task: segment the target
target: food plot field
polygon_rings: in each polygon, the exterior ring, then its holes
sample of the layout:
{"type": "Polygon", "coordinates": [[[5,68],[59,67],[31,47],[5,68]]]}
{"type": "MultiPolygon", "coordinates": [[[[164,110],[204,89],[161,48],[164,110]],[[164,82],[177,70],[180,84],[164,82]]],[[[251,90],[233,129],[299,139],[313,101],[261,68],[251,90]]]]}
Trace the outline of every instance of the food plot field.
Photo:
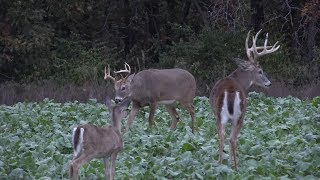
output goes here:
{"type": "MultiPolygon", "coordinates": [[[[116,163],[116,179],[204,179],[229,178],[243,179],[280,178],[284,179],[291,178],[316,179],[320,178],[320,96],[310,100],[303,101],[293,97],[281,98],[274,98],[251,92],[248,99],[249,104],[243,126],[238,141],[237,155],[239,163],[239,173],[235,174],[232,167],[228,165],[229,144],[228,140],[230,126],[227,126],[223,165],[218,163],[218,142],[215,124],[208,101],[207,97],[196,97],[195,101],[196,123],[196,135],[191,134],[191,119],[187,111],[179,106],[178,111],[181,117],[176,131],[169,131],[169,125],[172,119],[163,106],[159,106],[155,115],[155,126],[150,129],[147,122],[148,114],[148,108],[144,108],[135,119],[129,132],[124,135],[124,149],[118,156],[116,163]]],[[[12,106],[0,106],[0,179],[68,179],[68,166],[72,157],[71,134],[72,128],[80,124],[90,123],[100,126],[110,125],[110,119],[105,105],[92,100],[85,103],[74,102],[70,103],[56,103],[52,100],[46,99],[38,103],[19,103],[12,106]]],[[[94,160],[80,169],[80,179],[100,179],[104,177],[103,164],[101,160],[94,160]]],[[[127,119],[123,119],[122,126],[123,128],[127,119]]]]}

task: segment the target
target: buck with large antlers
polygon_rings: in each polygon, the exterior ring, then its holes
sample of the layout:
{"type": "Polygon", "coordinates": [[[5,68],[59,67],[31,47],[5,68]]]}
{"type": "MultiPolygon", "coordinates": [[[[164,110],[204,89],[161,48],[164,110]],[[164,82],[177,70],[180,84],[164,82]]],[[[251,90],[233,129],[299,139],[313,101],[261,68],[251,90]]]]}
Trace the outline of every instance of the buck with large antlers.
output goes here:
{"type": "Polygon", "coordinates": [[[246,52],[248,59],[247,61],[240,59],[236,59],[236,61],[238,68],[228,76],[218,81],[213,88],[210,94],[209,101],[215,116],[216,123],[219,141],[219,157],[218,161],[222,164],[223,156],[222,158],[224,144],[225,132],[225,125],[229,120],[232,124],[230,136],[230,165],[234,161],[235,170],[237,173],[236,149],[237,141],[239,132],[243,124],[243,121],[246,109],[246,98],[248,89],[254,84],[265,88],[271,86],[271,83],[268,79],[257,61],[258,58],[264,55],[272,53],[279,49],[280,45],[277,46],[278,41],[272,46],[267,46],[268,40],[268,34],[266,34],[264,45],[260,47],[256,47],[256,42],[261,31],[261,29],[253,38],[252,46],[250,49],[248,43],[250,35],[250,31],[248,32],[245,44],[246,52]],[[259,53],[258,50],[262,50],[259,53]]]}
{"type": "Polygon", "coordinates": [[[132,109],[128,118],[125,131],[128,131],[131,125],[133,120],[141,108],[145,106],[150,106],[149,121],[149,126],[152,127],[154,123],[154,116],[156,108],[159,103],[164,105],[172,118],[171,129],[174,130],[180,118],[176,110],[176,102],[180,102],[189,112],[192,120],[192,131],[194,134],[194,111],[193,100],[195,96],[196,88],[196,81],[192,74],[185,70],[177,68],[173,69],[149,69],[141,71],[136,74],[130,75],[131,71],[130,67],[126,62],[124,70],[114,72],[117,74],[127,73],[127,76],[123,77],[119,80],[117,80],[110,75],[110,69],[108,66],[108,73],[105,68],[105,75],[104,79],[112,79],[115,83],[114,87],[115,89],[115,101],[122,101],[125,97],[129,97],[132,101],[132,109]]]}
{"type": "Polygon", "coordinates": [[[115,163],[117,156],[118,152],[123,149],[123,143],[120,130],[121,119],[125,116],[126,112],[125,110],[130,103],[129,99],[124,100],[120,105],[114,106],[111,105],[111,99],[107,97],[106,101],[106,105],[108,108],[111,116],[112,124],[108,127],[103,128],[88,124],[79,126],[73,129],[72,142],[74,151],[72,163],[71,161],[70,165],[69,174],[70,178],[79,179],[78,174],[79,168],[84,164],[90,161],[95,158],[104,158],[105,173],[105,177],[112,180],[114,176],[115,172],[115,163]]]}

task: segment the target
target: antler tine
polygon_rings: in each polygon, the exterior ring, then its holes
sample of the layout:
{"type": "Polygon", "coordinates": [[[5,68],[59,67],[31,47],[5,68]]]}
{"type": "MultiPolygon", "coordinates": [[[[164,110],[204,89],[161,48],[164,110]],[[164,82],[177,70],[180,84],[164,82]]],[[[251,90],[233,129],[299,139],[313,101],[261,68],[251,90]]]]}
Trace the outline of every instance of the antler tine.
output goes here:
{"type": "Polygon", "coordinates": [[[110,67],[108,63],[108,73],[105,66],[105,74],[104,78],[105,80],[109,78],[110,79],[113,81],[115,81],[115,78],[110,75],[110,67]]]}
{"type": "Polygon", "coordinates": [[[257,49],[256,42],[260,33],[261,33],[262,29],[261,29],[256,33],[255,37],[254,35],[252,40],[253,42],[252,46],[253,58],[253,62],[256,62],[258,57],[259,57],[259,55],[257,49]]]}
{"type": "Polygon", "coordinates": [[[131,71],[131,68],[129,64],[127,63],[125,63],[125,66],[128,67],[129,73],[130,75],[131,71]]]}
{"type": "MultiPolygon", "coordinates": [[[[268,48],[271,48],[273,46],[267,46],[268,40],[268,32],[266,35],[265,43],[264,41],[264,45],[262,48],[261,46],[259,47],[254,48],[257,50],[268,48]]],[[[255,41],[256,41],[258,36],[254,37],[256,38],[255,41]]],[[[260,29],[259,33],[261,31],[260,29]]]]}
{"type": "Polygon", "coordinates": [[[278,41],[272,46],[268,46],[268,33],[267,33],[265,38],[264,45],[259,47],[256,46],[256,42],[260,33],[261,33],[262,29],[261,30],[260,29],[254,37],[253,35],[253,40],[252,38],[253,43],[251,48],[248,48],[248,42],[250,30],[249,32],[246,41],[246,49],[247,55],[250,61],[255,62],[256,62],[258,58],[264,55],[272,53],[276,51],[280,48],[280,45],[277,46],[278,42],[278,41]],[[260,50],[262,49],[262,51],[260,52],[257,51],[260,50]]]}
{"type": "MultiPolygon", "coordinates": [[[[277,51],[280,47],[280,46],[279,44],[276,48],[276,46],[278,43],[278,41],[273,45],[271,50],[274,49],[273,53],[274,52],[277,51]]],[[[267,46],[270,47],[272,46],[267,46]]]]}
{"type": "Polygon", "coordinates": [[[251,54],[252,50],[252,46],[250,49],[248,46],[249,39],[251,30],[250,30],[247,35],[245,43],[245,47],[248,59],[251,61],[253,61],[252,52],[251,54]]]}
{"type": "Polygon", "coordinates": [[[278,41],[272,46],[267,46],[268,36],[268,34],[266,34],[266,37],[263,49],[259,54],[256,49],[257,57],[258,57],[271,53],[275,52],[276,51],[280,48],[280,45],[277,46],[278,42],[278,41]],[[267,48],[272,48],[270,49],[267,48]]]}
{"type": "Polygon", "coordinates": [[[131,72],[131,68],[130,67],[126,62],[125,65],[125,69],[123,70],[115,71],[114,73],[118,74],[119,73],[126,73],[130,74],[131,72]],[[129,68],[129,69],[128,70],[128,68],[129,68]]]}
{"type": "MultiPolygon", "coordinates": [[[[259,50],[265,48],[263,47],[256,47],[256,41],[258,36],[261,31],[261,30],[254,36],[252,36],[252,45],[249,49],[249,41],[251,30],[250,30],[247,35],[245,42],[245,47],[247,56],[250,62],[251,61],[253,64],[255,61],[255,49],[259,50]]],[[[270,47],[272,46],[267,46],[270,47]]]]}

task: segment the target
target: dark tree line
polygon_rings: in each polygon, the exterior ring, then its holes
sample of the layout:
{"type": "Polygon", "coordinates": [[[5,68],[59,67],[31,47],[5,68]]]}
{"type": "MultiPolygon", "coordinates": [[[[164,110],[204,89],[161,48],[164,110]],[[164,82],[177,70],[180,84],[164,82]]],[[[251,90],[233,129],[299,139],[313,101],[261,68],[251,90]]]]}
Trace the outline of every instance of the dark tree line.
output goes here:
{"type": "MultiPolygon", "coordinates": [[[[245,1],[231,0],[227,1],[221,0],[116,0],[84,0],[57,1],[49,0],[0,0],[0,81],[12,80],[17,81],[33,81],[39,79],[65,79],[80,82],[101,76],[101,70],[108,62],[113,67],[119,67],[125,62],[130,63],[136,71],[146,68],[155,67],[166,67],[181,66],[187,68],[202,80],[212,80],[211,75],[217,77],[220,73],[212,74],[212,66],[223,67],[227,59],[236,56],[243,56],[243,41],[248,30],[252,29],[256,31],[262,28],[264,32],[268,32],[281,41],[282,47],[280,59],[285,63],[289,63],[301,65],[311,65],[316,68],[313,72],[319,72],[319,65],[315,67],[314,62],[319,63],[320,55],[319,41],[320,1],[316,0],[305,1],[301,0],[255,0],[245,1]]],[[[315,75],[319,79],[319,74],[315,75]]]]}

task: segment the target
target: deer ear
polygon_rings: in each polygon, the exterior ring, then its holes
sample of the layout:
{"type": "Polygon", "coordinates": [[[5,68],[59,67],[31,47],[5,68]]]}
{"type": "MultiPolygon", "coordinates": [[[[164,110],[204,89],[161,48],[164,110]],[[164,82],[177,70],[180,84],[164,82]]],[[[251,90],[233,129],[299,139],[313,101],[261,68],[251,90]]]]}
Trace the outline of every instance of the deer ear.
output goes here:
{"type": "Polygon", "coordinates": [[[126,84],[130,84],[132,80],[135,75],[135,74],[136,73],[132,74],[131,75],[127,77],[126,82],[126,84]]]}
{"type": "Polygon", "coordinates": [[[251,71],[255,68],[253,64],[249,61],[244,60],[239,58],[234,58],[234,60],[236,63],[238,67],[245,71],[251,71]]]}

